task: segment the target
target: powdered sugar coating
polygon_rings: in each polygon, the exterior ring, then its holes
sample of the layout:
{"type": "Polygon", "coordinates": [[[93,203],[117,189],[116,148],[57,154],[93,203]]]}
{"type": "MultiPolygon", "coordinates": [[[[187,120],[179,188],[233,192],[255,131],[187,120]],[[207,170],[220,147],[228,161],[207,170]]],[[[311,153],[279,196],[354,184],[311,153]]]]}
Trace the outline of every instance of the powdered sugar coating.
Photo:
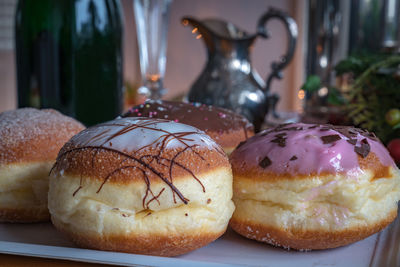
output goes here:
{"type": "Polygon", "coordinates": [[[32,108],[20,108],[22,109],[13,110],[0,113],[0,163],[21,162],[25,161],[52,160],[56,158],[58,151],[66,141],[78,132],[85,128],[84,126],[72,118],[66,116],[54,110],[48,109],[40,110],[32,108]]]}
{"type": "Polygon", "coordinates": [[[191,126],[166,120],[129,117],[116,119],[87,129],[72,138],[70,142],[73,146],[82,147],[100,147],[113,149],[123,152],[130,153],[151,147],[155,148],[162,145],[164,149],[172,149],[190,146],[195,146],[210,149],[220,149],[218,145],[207,135],[202,131],[191,126]]]}
{"type": "Polygon", "coordinates": [[[282,128],[269,129],[259,133],[237,148],[232,155],[232,160],[236,162],[242,162],[247,165],[262,169],[268,172],[279,174],[289,174],[293,175],[300,174],[307,175],[311,174],[332,173],[346,173],[350,175],[357,175],[361,170],[359,162],[360,155],[355,152],[355,147],[361,147],[363,140],[368,143],[370,149],[384,166],[392,166],[396,169],[395,164],[385,147],[371,134],[355,128],[344,128],[322,125],[314,125],[298,123],[280,126],[282,128]],[[344,135],[341,129],[354,131],[351,137],[344,135]],[[323,139],[329,136],[339,139],[334,141],[323,139]],[[349,143],[350,139],[354,139],[355,145],[349,143]],[[285,140],[280,142],[280,138],[285,140]]]}

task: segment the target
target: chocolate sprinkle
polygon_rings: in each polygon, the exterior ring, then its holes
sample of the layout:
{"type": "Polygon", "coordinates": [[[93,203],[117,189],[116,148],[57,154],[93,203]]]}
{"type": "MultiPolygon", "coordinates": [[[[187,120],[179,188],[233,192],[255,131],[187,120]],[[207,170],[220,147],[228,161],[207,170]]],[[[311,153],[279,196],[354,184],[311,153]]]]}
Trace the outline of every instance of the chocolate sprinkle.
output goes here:
{"type": "Polygon", "coordinates": [[[290,123],[286,123],[288,124],[282,124],[273,129],[272,132],[276,132],[289,131],[296,131],[303,130],[303,127],[298,127],[294,126],[285,128],[287,126],[292,124],[290,123]]]}
{"type": "MultiPolygon", "coordinates": [[[[323,143],[324,144],[328,144],[333,143],[341,139],[345,140],[350,144],[354,146],[354,151],[358,154],[364,158],[367,157],[371,149],[371,147],[367,140],[372,141],[380,142],[374,133],[369,131],[357,128],[350,126],[339,126],[328,124],[314,124],[304,129],[313,129],[317,128],[320,132],[330,131],[334,131],[339,134],[332,134],[320,137],[323,143]],[[357,136],[359,135],[366,137],[360,142],[362,143],[357,147],[357,136]]],[[[276,143],[280,147],[286,147],[287,131],[298,131],[303,130],[303,127],[297,127],[290,124],[282,124],[274,128],[262,132],[261,136],[275,133],[274,138],[270,142],[276,143]]],[[[268,158],[267,158],[260,162],[260,166],[264,168],[271,164],[268,158]]],[[[292,156],[291,160],[295,160],[298,158],[296,156],[292,156]]]]}
{"type": "Polygon", "coordinates": [[[325,145],[326,144],[327,144],[335,142],[341,139],[341,137],[339,135],[336,134],[332,135],[322,136],[321,139],[325,145]]]}
{"type": "Polygon", "coordinates": [[[271,142],[276,143],[279,145],[277,146],[284,147],[286,146],[286,138],[280,137],[278,137],[272,140],[271,141],[271,142]]]}
{"type": "Polygon", "coordinates": [[[271,131],[266,131],[266,130],[259,135],[264,136],[265,136],[269,134],[270,132],[271,131]]]}
{"type": "Polygon", "coordinates": [[[373,140],[375,141],[379,141],[379,140],[375,134],[376,133],[371,132],[367,134],[367,138],[368,137],[373,140]]]}
{"type": "Polygon", "coordinates": [[[346,141],[351,144],[354,145],[356,145],[357,141],[357,139],[347,139],[346,141]]]}
{"type": "Polygon", "coordinates": [[[285,130],[286,131],[298,131],[303,130],[303,127],[296,127],[294,126],[292,127],[281,129],[281,131],[285,130]]]}
{"type": "Polygon", "coordinates": [[[329,128],[321,128],[320,131],[328,131],[332,129],[329,128]]]}
{"type": "Polygon", "coordinates": [[[364,158],[367,157],[370,151],[370,146],[367,139],[366,138],[361,141],[361,146],[355,146],[354,151],[358,154],[364,158]]]}
{"type": "Polygon", "coordinates": [[[283,137],[287,135],[287,133],[278,133],[280,134],[276,134],[275,137],[279,138],[283,137]]]}
{"type": "Polygon", "coordinates": [[[266,168],[272,164],[271,160],[266,156],[265,158],[264,156],[264,159],[260,161],[259,166],[265,169],[266,168]]]}

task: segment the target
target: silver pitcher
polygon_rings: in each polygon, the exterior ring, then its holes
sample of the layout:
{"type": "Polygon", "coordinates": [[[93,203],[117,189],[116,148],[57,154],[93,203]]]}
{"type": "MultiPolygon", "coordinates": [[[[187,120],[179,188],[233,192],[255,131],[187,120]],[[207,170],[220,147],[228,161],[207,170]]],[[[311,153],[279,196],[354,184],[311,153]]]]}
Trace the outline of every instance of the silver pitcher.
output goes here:
{"type": "Polygon", "coordinates": [[[231,23],[216,19],[208,19],[200,21],[194,18],[186,17],[182,19],[183,25],[191,25],[196,33],[200,34],[206,45],[208,52],[208,60],[204,69],[192,86],[188,95],[188,100],[192,102],[200,102],[205,104],[218,106],[230,109],[247,117],[255,125],[255,130],[259,131],[266,115],[271,111],[276,117],[275,107],[279,99],[279,95],[270,93],[271,82],[274,78],[283,79],[282,71],[292,59],[294,52],[298,33],[297,25],[292,17],[277,9],[270,8],[258,21],[256,34],[249,34],[231,23]],[[264,82],[252,66],[250,59],[250,52],[257,37],[269,38],[269,34],[265,26],[270,19],[278,19],[282,21],[287,29],[288,43],[286,54],[281,56],[279,60],[271,64],[272,71],[264,82]]]}

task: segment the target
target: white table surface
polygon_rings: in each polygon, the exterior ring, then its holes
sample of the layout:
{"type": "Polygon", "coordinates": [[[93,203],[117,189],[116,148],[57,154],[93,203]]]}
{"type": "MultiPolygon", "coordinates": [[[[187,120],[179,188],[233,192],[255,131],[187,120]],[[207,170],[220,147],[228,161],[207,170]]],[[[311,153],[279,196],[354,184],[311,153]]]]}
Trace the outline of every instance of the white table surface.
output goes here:
{"type": "Polygon", "coordinates": [[[80,249],[55,230],[50,223],[34,224],[0,224],[0,253],[42,257],[121,265],[172,266],[221,266],[225,265],[264,266],[294,266],[298,267],[307,266],[320,267],[333,266],[400,266],[400,219],[398,219],[382,232],[354,244],[340,248],[320,251],[300,252],[292,250],[288,251],[244,238],[229,230],[224,236],[207,246],[182,256],[170,258],[148,256],[123,253],[107,252],[94,250],[80,249]]]}

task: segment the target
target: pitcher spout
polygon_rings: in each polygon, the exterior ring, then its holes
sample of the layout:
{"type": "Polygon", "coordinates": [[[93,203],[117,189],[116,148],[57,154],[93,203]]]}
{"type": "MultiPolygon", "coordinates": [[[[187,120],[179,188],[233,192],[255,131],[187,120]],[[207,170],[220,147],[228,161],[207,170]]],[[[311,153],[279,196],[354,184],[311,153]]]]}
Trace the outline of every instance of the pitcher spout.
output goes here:
{"type": "Polygon", "coordinates": [[[214,51],[216,44],[221,41],[226,41],[230,43],[235,43],[239,42],[244,44],[246,46],[250,46],[253,42],[257,36],[257,34],[249,34],[232,23],[217,19],[209,19],[199,20],[192,17],[185,17],[181,19],[184,26],[189,26],[189,25],[193,27],[192,33],[196,35],[196,39],[203,39],[209,51],[214,51]]]}
{"type": "Polygon", "coordinates": [[[181,21],[184,26],[190,26],[194,29],[192,29],[192,33],[197,37],[194,38],[199,39],[203,39],[209,51],[214,51],[215,49],[215,41],[213,37],[213,33],[211,29],[210,29],[202,22],[194,18],[190,17],[183,17],[181,21]]]}

